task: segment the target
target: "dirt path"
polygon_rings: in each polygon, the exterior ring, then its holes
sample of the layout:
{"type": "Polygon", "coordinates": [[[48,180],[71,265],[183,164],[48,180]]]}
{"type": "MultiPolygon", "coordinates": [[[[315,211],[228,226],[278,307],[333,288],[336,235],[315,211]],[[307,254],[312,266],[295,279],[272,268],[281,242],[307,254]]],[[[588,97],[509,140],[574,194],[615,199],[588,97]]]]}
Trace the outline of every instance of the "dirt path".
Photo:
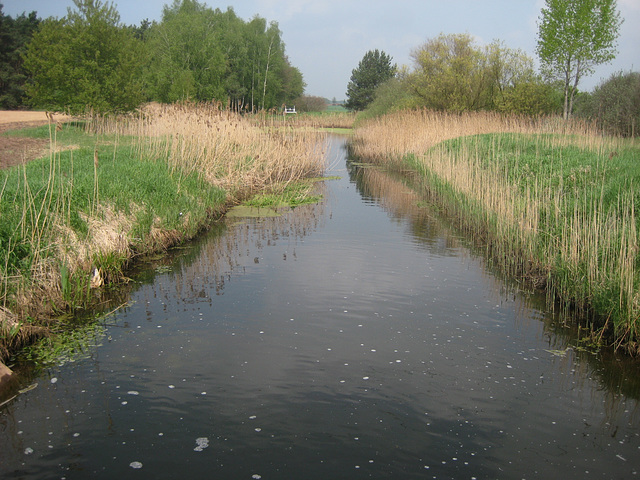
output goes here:
{"type": "MultiPolygon", "coordinates": [[[[44,139],[37,139],[5,136],[1,134],[5,131],[45,125],[49,122],[45,112],[27,111],[0,111],[0,169],[18,165],[42,156],[47,154],[49,146],[49,141],[44,139]]],[[[68,119],[68,117],[61,115],[55,115],[53,119],[58,121],[68,119]]]]}

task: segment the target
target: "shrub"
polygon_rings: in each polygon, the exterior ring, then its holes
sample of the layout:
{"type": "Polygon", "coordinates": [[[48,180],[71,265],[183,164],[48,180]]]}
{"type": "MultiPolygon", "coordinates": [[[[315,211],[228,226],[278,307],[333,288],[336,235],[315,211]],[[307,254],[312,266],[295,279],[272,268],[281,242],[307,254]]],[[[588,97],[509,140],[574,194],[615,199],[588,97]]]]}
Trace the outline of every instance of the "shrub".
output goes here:
{"type": "Polygon", "coordinates": [[[597,86],[591,94],[585,94],[578,99],[578,103],[575,114],[594,120],[599,129],[608,134],[629,137],[637,136],[640,125],[640,72],[619,72],[614,74],[607,80],[597,86]]]}

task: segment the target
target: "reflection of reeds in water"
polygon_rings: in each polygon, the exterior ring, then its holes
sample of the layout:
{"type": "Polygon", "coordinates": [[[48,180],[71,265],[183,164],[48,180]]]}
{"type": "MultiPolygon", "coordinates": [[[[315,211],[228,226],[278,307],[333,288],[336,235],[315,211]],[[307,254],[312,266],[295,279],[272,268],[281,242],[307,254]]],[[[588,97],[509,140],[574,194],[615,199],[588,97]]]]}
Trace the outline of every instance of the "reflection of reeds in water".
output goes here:
{"type": "MultiPolygon", "coordinates": [[[[191,263],[184,263],[175,276],[175,295],[186,302],[212,301],[209,296],[213,290],[217,294],[221,294],[225,286],[235,274],[242,274],[245,268],[256,264],[255,251],[261,252],[264,248],[279,246],[282,250],[283,260],[296,261],[296,247],[303,238],[313,233],[324,220],[324,203],[312,205],[303,205],[293,209],[285,208],[280,210],[282,215],[278,217],[269,217],[254,219],[227,219],[228,227],[224,233],[210,236],[206,240],[199,248],[197,260],[191,263]]],[[[316,186],[321,191],[326,187],[319,181],[316,186]]],[[[164,288],[160,283],[153,288],[164,288]]],[[[169,296],[168,291],[162,296],[169,296]]]]}
{"type": "MultiPolygon", "coordinates": [[[[526,356],[552,356],[552,351],[567,353],[557,356],[558,368],[567,374],[561,377],[566,383],[565,390],[573,388],[600,390],[604,384],[608,393],[605,397],[605,407],[608,419],[613,420],[621,414],[626,406],[624,397],[619,394],[640,398],[640,379],[636,380],[632,375],[637,372],[637,363],[612,357],[605,362],[608,367],[603,369],[602,358],[572,345],[576,345],[578,339],[577,328],[567,328],[561,312],[545,311],[545,297],[518,292],[519,286],[510,281],[481,259],[473,259],[473,245],[463,248],[465,242],[452,231],[447,220],[431,208],[426,197],[413,188],[420,189],[422,185],[409,186],[410,179],[382,169],[370,167],[355,167],[355,181],[363,195],[374,200],[394,218],[403,218],[409,221],[413,235],[420,245],[426,245],[429,252],[439,255],[450,254],[444,251],[456,250],[455,255],[467,261],[477,262],[491,299],[495,305],[512,303],[517,328],[531,328],[532,323],[541,322],[541,334],[548,343],[548,349],[525,353],[526,356]],[[436,238],[446,238],[443,250],[436,238]],[[594,377],[599,378],[600,383],[591,382],[594,377]],[[582,372],[575,376],[575,370],[582,372]]],[[[634,407],[640,415],[640,403],[636,402],[634,407]]]]}

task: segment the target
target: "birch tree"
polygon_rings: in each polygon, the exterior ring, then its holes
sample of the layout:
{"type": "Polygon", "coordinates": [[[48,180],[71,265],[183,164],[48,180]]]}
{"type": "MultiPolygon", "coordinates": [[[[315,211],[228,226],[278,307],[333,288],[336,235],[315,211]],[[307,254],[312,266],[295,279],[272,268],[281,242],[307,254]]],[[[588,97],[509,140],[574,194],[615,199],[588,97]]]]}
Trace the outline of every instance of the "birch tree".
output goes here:
{"type": "Polygon", "coordinates": [[[564,84],[564,100],[563,115],[566,120],[571,116],[575,96],[580,80],[585,76],[593,73],[595,66],[610,62],[616,55],[616,41],[619,35],[619,28],[622,22],[617,7],[616,0],[546,0],[539,21],[539,29],[537,51],[544,74],[549,78],[562,80],[564,84]]]}

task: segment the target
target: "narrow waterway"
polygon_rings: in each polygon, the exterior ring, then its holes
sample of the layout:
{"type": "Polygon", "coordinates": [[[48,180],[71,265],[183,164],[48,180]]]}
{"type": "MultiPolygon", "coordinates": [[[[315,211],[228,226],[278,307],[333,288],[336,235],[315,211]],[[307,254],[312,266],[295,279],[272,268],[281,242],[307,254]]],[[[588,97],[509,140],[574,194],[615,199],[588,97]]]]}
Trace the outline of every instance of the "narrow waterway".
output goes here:
{"type": "Polygon", "coordinates": [[[435,210],[397,179],[379,170],[347,163],[343,137],[331,137],[326,148],[331,174],[341,178],[322,183],[323,202],[283,212],[280,217],[231,219],[199,241],[139,270],[114,304],[125,303],[83,339],[83,353],[24,380],[23,392],[0,409],[0,478],[41,479],[127,478],[298,479],[414,478],[463,479],[635,478],[640,472],[640,370],[629,361],[580,351],[561,318],[546,310],[540,297],[520,293],[494,274],[435,210]]]}

